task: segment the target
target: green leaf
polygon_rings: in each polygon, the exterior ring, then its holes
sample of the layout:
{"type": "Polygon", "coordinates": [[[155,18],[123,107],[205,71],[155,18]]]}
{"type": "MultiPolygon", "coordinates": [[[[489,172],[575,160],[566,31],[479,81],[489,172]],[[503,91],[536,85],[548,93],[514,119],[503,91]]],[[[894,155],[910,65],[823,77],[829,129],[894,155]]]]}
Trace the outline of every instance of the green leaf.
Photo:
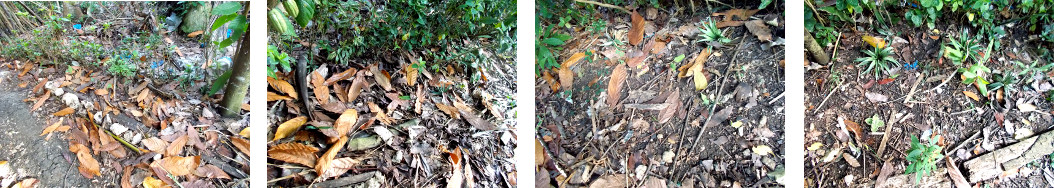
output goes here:
{"type": "Polygon", "coordinates": [[[225,15],[220,17],[215,20],[211,28],[211,30],[215,30],[219,28],[228,22],[236,18],[239,15],[233,14],[228,14],[230,15],[225,15]]]}
{"type": "Polygon", "coordinates": [[[297,24],[303,26],[305,26],[314,16],[316,11],[315,10],[315,5],[313,0],[297,0],[297,2],[299,9],[299,13],[296,18],[297,24]]]}
{"type": "Polygon", "coordinates": [[[209,96],[213,95],[221,89],[226,85],[232,73],[233,69],[228,69],[228,70],[216,79],[208,93],[209,96]]]}
{"type": "Polygon", "coordinates": [[[240,3],[236,2],[229,2],[221,4],[213,8],[212,13],[214,15],[227,15],[236,13],[238,10],[242,9],[242,5],[240,3]]]}
{"type": "Polygon", "coordinates": [[[759,5],[758,9],[762,9],[766,8],[770,3],[771,5],[772,0],[762,0],[760,5],[759,5]]]}
{"type": "Polygon", "coordinates": [[[246,16],[242,15],[238,15],[235,19],[231,21],[228,28],[232,30],[231,37],[228,38],[240,39],[246,30],[248,26],[247,20],[246,16]]]}
{"type": "Polygon", "coordinates": [[[403,95],[398,97],[401,99],[404,100],[409,100],[411,99],[410,96],[406,95],[403,95]]]}
{"type": "Polygon", "coordinates": [[[685,54],[682,54],[674,58],[674,62],[679,63],[685,59],[685,54]]]}
{"type": "Polygon", "coordinates": [[[542,42],[549,45],[556,46],[563,45],[564,43],[564,41],[557,38],[547,38],[543,40],[542,41],[542,42]]]}

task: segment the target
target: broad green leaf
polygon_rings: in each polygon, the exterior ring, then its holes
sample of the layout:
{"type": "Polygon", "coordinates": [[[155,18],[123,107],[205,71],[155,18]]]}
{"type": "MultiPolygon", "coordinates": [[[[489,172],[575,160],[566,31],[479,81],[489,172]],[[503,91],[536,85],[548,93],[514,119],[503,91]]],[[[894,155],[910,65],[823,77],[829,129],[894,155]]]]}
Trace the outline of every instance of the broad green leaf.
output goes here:
{"type": "MultiPolygon", "coordinates": [[[[213,85],[209,91],[208,95],[210,96],[213,95],[225,86],[226,86],[230,76],[231,76],[233,69],[228,69],[227,71],[220,76],[214,81],[213,85]]],[[[267,71],[270,73],[268,74],[273,74],[272,71],[267,71]]]]}
{"type": "Polygon", "coordinates": [[[314,16],[316,11],[315,9],[315,5],[313,0],[297,0],[297,2],[299,9],[299,13],[296,18],[297,24],[303,26],[305,26],[314,16]]]}
{"type": "Polygon", "coordinates": [[[543,43],[555,46],[563,45],[564,43],[564,41],[556,38],[547,38],[541,41],[543,42],[543,43]]]}
{"type": "Polygon", "coordinates": [[[230,15],[225,15],[220,17],[216,19],[211,28],[211,30],[215,30],[219,28],[223,25],[239,16],[235,14],[228,14],[230,15]]]}
{"type": "Polygon", "coordinates": [[[680,55],[676,57],[675,56],[674,62],[678,63],[684,60],[685,58],[685,54],[682,54],[680,55]]]}
{"type": "Polygon", "coordinates": [[[212,14],[215,15],[227,15],[236,13],[238,10],[242,9],[242,5],[240,3],[236,2],[227,2],[229,3],[225,3],[218,5],[212,9],[212,14]]]}

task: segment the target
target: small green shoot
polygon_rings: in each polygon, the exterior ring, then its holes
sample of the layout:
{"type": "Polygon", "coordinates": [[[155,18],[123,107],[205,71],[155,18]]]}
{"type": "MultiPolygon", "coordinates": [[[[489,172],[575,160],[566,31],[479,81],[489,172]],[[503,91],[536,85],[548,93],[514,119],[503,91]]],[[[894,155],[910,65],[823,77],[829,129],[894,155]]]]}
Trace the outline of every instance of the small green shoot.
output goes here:
{"type": "Polygon", "coordinates": [[[883,121],[880,116],[877,115],[879,114],[874,114],[872,117],[865,119],[865,123],[869,124],[871,127],[871,132],[878,132],[878,129],[884,126],[885,125],[883,121]]]}
{"type": "Polygon", "coordinates": [[[871,72],[873,73],[875,78],[879,78],[881,73],[886,71],[891,68],[891,64],[894,66],[899,66],[899,62],[892,57],[892,47],[885,46],[887,47],[878,48],[876,47],[871,50],[862,50],[867,56],[855,59],[856,62],[861,62],[856,66],[863,66],[868,67],[859,74],[862,75],[871,72]]]}
{"type": "Polygon", "coordinates": [[[723,30],[717,28],[716,22],[709,20],[704,23],[702,28],[700,28],[701,34],[699,35],[700,39],[695,42],[716,42],[724,44],[725,43],[731,42],[731,40],[723,35],[723,30]]]}
{"type": "Polygon", "coordinates": [[[909,163],[905,170],[905,174],[910,174],[914,173],[916,176],[916,184],[923,176],[927,176],[936,169],[937,160],[943,157],[941,153],[942,147],[937,145],[937,139],[929,139],[928,144],[920,143],[919,139],[913,135],[911,137],[911,146],[906,159],[909,163]]]}

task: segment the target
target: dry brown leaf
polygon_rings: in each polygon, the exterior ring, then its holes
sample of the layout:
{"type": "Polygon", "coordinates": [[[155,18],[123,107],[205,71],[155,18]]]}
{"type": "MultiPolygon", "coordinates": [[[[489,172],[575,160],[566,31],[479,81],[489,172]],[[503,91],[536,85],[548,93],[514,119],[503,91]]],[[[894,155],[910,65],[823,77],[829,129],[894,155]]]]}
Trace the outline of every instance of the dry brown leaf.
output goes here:
{"type": "Polygon", "coordinates": [[[53,113],[54,116],[59,117],[68,115],[73,113],[74,111],[75,113],[75,109],[71,107],[68,107],[64,109],[57,112],[53,113]]]}
{"type": "Polygon", "coordinates": [[[957,163],[950,157],[945,157],[946,166],[948,166],[947,171],[955,186],[955,187],[960,188],[968,188],[972,187],[970,185],[958,168],[957,163]]]}
{"type": "Polygon", "coordinates": [[[376,104],[372,102],[368,102],[368,106],[370,110],[370,111],[375,113],[375,118],[380,121],[385,125],[389,125],[393,124],[395,120],[390,117],[386,115],[385,111],[376,104]]]}
{"type": "Polygon", "coordinates": [[[346,157],[340,158],[332,160],[329,166],[329,169],[326,170],[324,174],[320,175],[321,180],[327,179],[331,177],[335,177],[343,174],[360,163],[361,161],[346,157]]]}
{"type": "Polygon", "coordinates": [[[618,188],[631,187],[631,185],[628,185],[627,182],[630,182],[628,174],[613,174],[611,175],[601,176],[591,183],[587,188],[618,188]]]}
{"type": "Polygon", "coordinates": [[[12,186],[12,188],[35,188],[39,182],[40,181],[35,178],[26,178],[28,179],[24,179],[21,181],[12,186]]]}
{"type": "Polygon", "coordinates": [[[365,71],[360,71],[357,75],[353,81],[352,85],[349,88],[347,94],[347,101],[345,102],[354,102],[357,98],[361,92],[362,88],[366,85],[365,79],[362,73],[365,71]]]}
{"type": "Polygon", "coordinates": [[[666,108],[659,111],[659,124],[665,123],[672,119],[677,113],[684,110],[681,106],[681,100],[679,94],[679,90],[674,90],[674,92],[668,96],[665,102],[668,106],[666,108]]]}
{"type": "Polygon", "coordinates": [[[544,71],[543,74],[542,79],[546,81],[550,85],[550,89],[553,91],[557,91],[560,87],[560,83],[551,75],[549,71],[544,71]]]}
{"type": "Polygon", "coordinates": [[[150,96],[150,90],[148,89],[144,89],[140,91],[137,96],[136,101],[142,102],[146,102],[146,101],[150,96]]]}
{"type": "Polygon", "coordinates": [[[197,168],[196,173],[195,175],[208,178],[221,179],[231,179],[231,177],[225,172],[220,168],[214,165],[208,164],[197,168]]]}
{"type": "Polygon", "coordinates": [[[484,130],[494,130],[498,128],[494,124],[479,117],[475,114],[474,109],[463,103],[459,101],[454,101],[454,107],[460,112],[461,116],[465,118],[471,125],[477,129],[484,130]]]}
{"type": "Polygon", "coordinates": [[[582,52],[579,52],[572,55],[571,57],[564,61],[556,71],[559,77],[560,85],[564,87],[564,89],[570,89],[573,84],[574,73],[571,71],[571,67],[578,63],[581,60],[586,57],[586,54],[582,52]]]}
{"type": "Polygon", "coordinates": [[[851,132],[856,136],[856,139],[863,139],[863,137],[864,133],[859,124],[848,119],[844,119],[843,122],[845,124],[845,128],[849,130],[851,132]]]}
{"type": "Polygon", "coordinates": [[[347,80],[348,79],[352,77],[357,71],[358,70],[354,68],[350,68],[340,73],[330,76],[330,78],[326,79],[324,83],[322,84],[325,86],[330,86],[339,81],[347,80]]]}
{"type": "Polygon", "coordinates": [[[418,69],[412,67],[414,66],[410,65],[406,65],[403,67],[404,73],[406,76],[407,84],[411,86],[415,86],[419,73],[418,69]]]}
{"type": "Polygon", "coordinates": [[[164,188],[168,185],[162,181],[155,178],[151,176],[152,177],[147,177],[143,180],[142,185],[145,188],[164,188]]]}
{"type": "Polygon", "coordinates": [[[61,119],[57,122],[45,128],[41,134],[38,136],[43,136],[54,131],[64,122],[64,118],[59,118],[61,119]]]}
{"type": "Polygon", "coordinates": [[[174,176],[182,176],[190,174],[194,168],[196,170],[200,163],[200,156],[181,157],[179,156],[171,156],[162,159],[157,162],[160,166],[169,173],[174,176]]]}
{"type": "MultiPolygon", "coordinates": [[[[334,137],[331,137],[331,139],[335,139],[345,135],[349,133],[354,127],[357,122],[358,118],[358,114],[357,110],[353,109],[346,109],[341,115],[334,124],[334,130],[339,134],[334,137]]],[[[335,141],[337,140],[332,140],[335,141]]]]}
{"type": "Polygon", "coordinates": [[[749,32],[753,34],[761,41],[771,41],[772,39],[772,35],[770,30],[763,20],[751,20],[753,21],[749,21],[745,22],[745,25],[749,32]]]}
{"type": "Polygon", "coordinates": [[[348,140],[346,136],[340,138],[335,144],[328,149],[326,153],[319,158],[317,164],[316,162],[315,169],[320,176],[314,181],[318,182],[324,180],[329,177],[321,176],[322,175],[328,175],[333,165],[333,160],[337,154],[344,146],[348,140]]]}
{"type": "Polygon", "coordinates": [[[188,34],[187,37],[192,38],[193,38],[204,33],[204,31],[200,30],[199,30],[188,34]]]}
{"type": "Polygon", "coordinates": [[[280,100],[292,100],[293,98],[275,93],[271,92],[267,92],[267,99],[266,97],[267,102],[275,101],[280,100]]]}
{"type": "MultiPolygon", "coordinates": [[[[294,99],[298,99],[298,96],[295,88],[289,83],[283,80],[279,80],[269,77],[267,77],[267,81],[271,88],[272,88],[280,92],[288,94],[289,96],[290,97],[294,99]]],[[[267,100],[270,101],[272,100],[267,100]]]]}
{"type": "Polygon", "coordinates": [[[645,19],[635,11],[631,13],[631,27],[628,33],[628,38],[631,45],[635,46],[641,43],[643,39],[645,19]]]}
{"type": "Polygon", "coordinates": [[[121,188],[135,188],[131,185],[130,180],[131,174],[133,170],[132,167],[133,166],[125,166],[122,171],[123,171],[122,177],[120,182],[121,188]]]}
{"type": "Polygon", "coordinates": [[[335,113],[339,113],[345,111],[347,108],[343,102],[338,102],[340,101],[336,102],[332,102],[323,104],[320,105],[322,109],[326,110],[327,111],[335,113]]]}
{"type": "Polygon", "coordinates": [[[310,74],[311,78],[311,84],[314,86],[313,91],[316,98],[320,104],[325,104],[329,103],[330,96],[330,92],[329,87],[323,84],[325,79],[323,74],[329,69],[324,66],[317,69],[310,74]]]}
{"type": "Polygon", "coordinates": [[[80,147],[76,150],[79,150],[75,152],[80,163],[79,169],[82,173],[84,175],[89,179],[95,176],[101,175],[100,170],[99,162],[94,159],[90,152],[88,148],[80,144],[74,144],[80,147]]]}
{"type": "Polygon", "coordinates": [[[291,163],[301,164],[310,167],[314,167],[316,163],[318,157],[315,153],[319,151],[319,149],[314,147],[294,142],[290,142],[276,145],[271,147],[268,151],[268,158],[274,159],[291,163]]]}
{"type": "Polygon", "coordinates": [[[707,48],[702,50],[693,61],[693,66],[689,70],[689,75],[693,76],[694,83],[696,91],[705,89],[708,85],[708,80],[703,72],[704,66],[705,68],[705,63],[710,55],[712,51],[710,48],[707,48]]]}
{"type": "Polygon", "coordinates": [[[435,104],[439,110],[450,116],[453,119],[460,119],[460,117],[459,113],[456,108],[453,107],[442,103],[435,103],[435,104]]]}
{"type": "Polygon", "coordinates": [[[630,49],[628,54],[629,60],[625,63],[631,68],[637,68],[639,69],[644,67],[645,66],[644,62],[647,58],[648,57],[646,53],[642,51],[635,49],[630,49]]]}
{"type": "Polygon", "coordinates": [[[51,94],[50,90],[47,90],[43,96],[37,100],[37,101],[34,105],[30,110],[31,112],[34,111],[42,106],[44,102],[45,101],[50,98],[51,94]]]}
{"type": "Polygon", "coordinates": [[[248,140],[235,137],[231,137],[231,143],[240,151],[246,155],[249,155],[250,153],[249,147],[250,145],[248,140]]]}
{"type": "Polygon", "coordinates": [[[184,135],[178,138],[168,145],[168,146],[165,153],[167,156],[177,156],[181,154],[188,141],[188,136],[184,135]]]}
{"type": "Polygon", "coordinates": [[[377,83],[386,91],[390,91],[393,89],[391,84],[390,81],[390,74],[389,74],[385,71],[380,70],[377,65],[372,65],[374,66],[370,66],[370,70],[377,83]]]}
{"type": "Polygon", "coordinates": [[[759,11],[759,10],[734,9],[733,9],[722,12],[713,13],[712,16],[724,16],[724,19],[721,21],[731,21],[736,20],[733,18],[737,18],[740,20],[745,20],[759,11]]]}
{"type": "Polygon", "coordinates": [[[966,90],[962,91],[964,95],[965,95],[970,98],[976,101],[980,101],[978,100],[980,99],[978,95],[970,91],[964,91],[966,90]]]}
{"type": "Polygon", "coordinates": [[[272,141],[278,140],[286,137],[290,135],[296,131],[307,121],[307,117],[301,116],[289,120],[279,125],[275,132],[275,135],[272,141]]]}
{"type": "Polygon", "coordinates": [[[168,147],[168,143],[167,142],[156,137],[150,137],[152,138],[143,139],[142,142],[143,144],[148,150],[159,153],[165,153],[164,149],[168,147]]]}
{"type": "Polygon", "coordinates": [[[620,64],[612,71],[607,90],[608,98],[606,99],[608,106],[614,108],[618,101],[620,97],[621,89],[623,82],[627,79],[626,64],[620,64]]]}

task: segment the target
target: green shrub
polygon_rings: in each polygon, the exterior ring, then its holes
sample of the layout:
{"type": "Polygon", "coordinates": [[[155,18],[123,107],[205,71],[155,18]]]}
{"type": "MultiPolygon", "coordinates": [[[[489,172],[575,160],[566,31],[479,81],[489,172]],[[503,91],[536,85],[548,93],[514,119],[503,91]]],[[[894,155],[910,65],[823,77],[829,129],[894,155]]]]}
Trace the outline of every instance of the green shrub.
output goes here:
{"type": "Polygon", "coordinates": [[[859,74],[862,75],[872,71],[876,79],[880,77],[881,73],[891,68],[890,63],[894,66],[899,66],[899,62],[892,57],[892,47],[886,46],[881,48],[877,47],[871,48],[871,50],[861,50],[867,55],[864,57],[858,58],[854,61],[861,62],[856,66],[866,66],[867,68],[859,74]]]}
{"type": "Polygon", "coordinates": [[[699,28],[701,32],[699,36],[701,38],[695,42],[717,42],[722,44],[727,43],[732,41],[723,35],[723,30],[717,28],[715,21],[709,20],[704,23],[702,28],[699,28]]]}
{"type": "Polygon", "coordinates": [[[110,58],[105,64],[109,65],[107,72],[113,75],[125,77],[133,77],[136,73],[136,67],[132,63],[130,59],[122,57],[116,57],[114,58],[110,58]]]}
{"type": "Polygon", "coordinates": [[[935,170],[936,170],[937,160],[943,157],[941,153],[942,147],[937,145],[937,139],[929,139],[929,143],[920,143],[919,139],[913,135],[911,137],[911,146],[906,157],[906,159],[909,163],[905,170],[905,174],[910,174],[914,173],[916,176],[916,183],[924,176],[928,175],[935,170]]]}

